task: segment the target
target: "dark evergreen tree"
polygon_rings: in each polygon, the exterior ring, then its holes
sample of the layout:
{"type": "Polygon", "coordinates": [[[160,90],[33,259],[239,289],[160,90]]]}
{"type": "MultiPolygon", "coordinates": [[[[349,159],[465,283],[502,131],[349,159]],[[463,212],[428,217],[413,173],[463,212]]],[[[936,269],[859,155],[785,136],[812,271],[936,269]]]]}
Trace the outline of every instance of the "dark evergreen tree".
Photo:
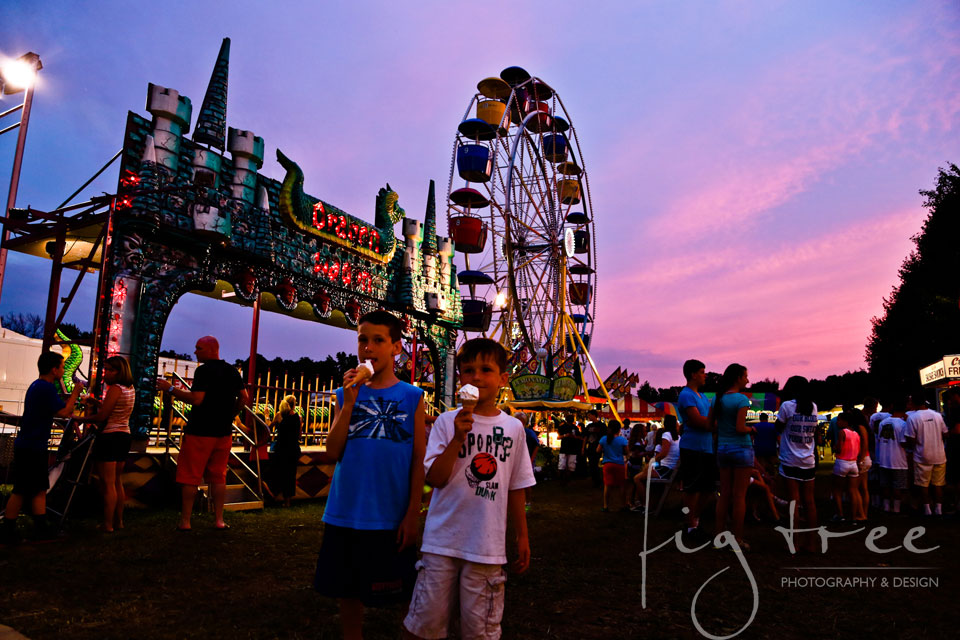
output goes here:
{"type": "Polygon", "coordinates": [[[930,211],[920,232],[912,238],[915,248],[904,261],[899,271],[900,283],[884,301],[883,316],[872,320],[873,327],[866,351],[870,371],[878,388],[875,393],[887,394],[907,392],[920,386],[918,370],[949,354],[960,353],[960,306],[960,282],[956,276],[960,267],[960,169],[951,163],[947,170],[940,168],[934,190],[920,192],[926,199],[923,205],[930,211]]]}

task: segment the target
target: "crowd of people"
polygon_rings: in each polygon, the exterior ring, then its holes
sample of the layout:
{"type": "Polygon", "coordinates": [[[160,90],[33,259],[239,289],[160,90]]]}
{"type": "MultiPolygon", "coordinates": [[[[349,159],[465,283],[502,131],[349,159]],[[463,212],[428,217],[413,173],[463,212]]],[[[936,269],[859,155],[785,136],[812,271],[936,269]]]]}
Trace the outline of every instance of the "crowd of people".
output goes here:
{"type": "MultiPolygon", "coordinates": [[[[686,383],[680,392],[676,406],[679,418],[666,414],[661,427],[644,421],[632,426],[630,420],[602,422],[596,412],[588,412],[586,425],[577,424],[572,415],[553,419],[561,441],[557,467],[562,482],[567,482],[581,459],[594,482],[604,484],[602,511],[608,511],[616,498],[622,510],[646,511],[645,498],[650,480],[670,480],[676,473],[683,497],[686,541],[693,545],[709,541],[722,531],[731,530],[742,550],[751,548],[744,538],[745,518],[778,522],[792,514],[782,509],[792,507],[794,521],[812,529],[819,525],[815,488],[818,467],[828,447],[834,459],[830,475],[831,524],[864,523],[872,513],[900,513],[908,511],[926,516],[942,516],[945,485],[953,489],[954,510],[960,511],[960,390],[949,390],[943,395],[944,415],[928,407],[923,392],[886,399],[882,406],[875,398],[865,397],[860,407],[847,403],[839,414],[822,422],[805,377],[790,377],[780,394],[782,401],[776,415],[760,412],[755,423],[747,419],[750,401],[743,392],[750,386],[747,368],[733,363],[725,369],[713,399],[700,391],[707,379],[704,363],[689,359],[682,368],[686,383]],[[713,534],[701,529],[701,515],[715,496],[713,534]]],[[[813,537],[806,549],[815,550],[813,537]]]]}
{"type": "MultiPolygon", "coordinates": [[[[358,358],[373,367],[368,377],[353,368],[345,373],[325,451],[336,463],[323,516],[324,529],[313,585],[319,593],[338,600],[345,638],[362,637],[364,607],[397,601],[410,603],[402,626],[406,638],[444,638],[457,607],[462,637],[499,637],[503,609],[508,519],[515,534],[515,572],[525,572],[531,560],[526,521],[530,489],[535,483],[538,438],[529,415],[504,412],[496,401],[508,380],[507,353],[498,342],[481,338],[466,341],[456,356],[460,383],[472,393],[462,406],[437,416],[428,430],[423,390],[397,379],[394,360],[402,351],[400,319],[381,310],[361,317],[358,329],[358,358]],[[419,554],[417,548],[424,486],[432,488],[419,554]]],[[[578,471],[603,488],[602,508],[643,512],[652,481],[676,481],[682,490],[686,541],[695,546],[732,531],[740,550],[749,551],[743,528],[747,516],[779,522],[782,508],[790,505],[792,522],[810,529],[818,526],[817,469],[828,444],[833,455],[832,481],[833,522],[862,522],[879,510],[898,514],[912,508],[929,517],[943,515],[943,488],[948,482],[960,497],[960,390],[945,393],[946,417],[927,407],[922,394],[886,400],[882,412],[876,400],[866,398],[861,409],[850,404],[823,429],[806,378],[789,378],[774,422],[763,413],[756,424],[748,422],[748,369],[736,363],[726,367],[713,402],[701,391],[706,379],[705,364],[691,359],[682,366],[686,382],[677,399],[677,416],[665,415],[662,425],[601,420],[594,410],[582,426],[571,415],[553,420],[561,442],[556,467],[562,486],[578,471]],[[705,531],[700,520],[715,498],[713,535],[705,531]]],[[[198,485],[210,485],[215,529],[229,528],[223,517],[227,462],[233,441],[233,422],[249,399],[238,371],[220,358],[217,340],[207,335],[195,344],[199,366],[189,390],[159,379],[158,389],[192,405],[179,452],[176,478],[182,489],[178,531],[189,531],[198,485]]],[[[39,379],[28,389],[24,414],[14,449],[14,482],[0,534],[4,543],[16,543],[18,513],[28,505],[38,532],[46,536],[47,451],[53,418],[72,416],[83,385],[78,383],[65,402],[54,385],[63,375],[63,357],[47,351],[38,359],[39,379]]],[[[123,528],[123,489],[119,469],[130,447],[129,419],[134,403],[133,377],[126,359],[112,356],[105,362],[103,395],[77,421],[102,425],[93,449],[103,502],[103,532],[123,528]]],[[[274,493],[288,506],[295,491],[301,429],[294,396],[287,396],[270,426],[260,420],[252,429],[251,460],[274,468],[274,493]]],[[[812,534],[801,546],[815,551],[812,534]]]]}

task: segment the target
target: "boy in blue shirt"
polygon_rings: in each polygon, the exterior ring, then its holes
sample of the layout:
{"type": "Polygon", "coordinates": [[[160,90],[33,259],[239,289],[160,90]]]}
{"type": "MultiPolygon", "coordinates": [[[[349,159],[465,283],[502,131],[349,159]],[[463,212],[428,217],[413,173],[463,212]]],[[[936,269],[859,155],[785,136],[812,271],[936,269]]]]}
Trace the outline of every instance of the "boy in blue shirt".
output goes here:
{"type": "Polygon", "coordinates": [[[684,505],[687,509],[685,537],[692,543],[699,543],[707,540],[711,537],[699,528],[699,517],[707,501],[714,492],[717,472],[713,433],[709,422],[710,400],[698,391],[706,381],[705,364],[692,358],[684,363],[683,368],[686,384],[678,396],[677,409],[682,431],[679,444],[680,462],[679,478],[682,484],[684,505]]]}
{"type": "Polygon", "coordinates": [[[423,391],[396,378],[394,360],[401,351],[402,322],[387,311],[374,311],[360,318],[358,330],[358,359],[371,362],[373,373],[368,379],[355,385],[359,367],[345,373],[343,387],[337,390],[337,411],[326,442],[326,451],[337,460],[323,517],[325,525],[314,585],[321,594],[338,599],[344,638],[362,638],[363,606],[376,606],[409,598],[416,578],[416,541],[418,532],[420,500],[424,484],[425,414],[423,391]]]}
{"type": "Polygon", "coordinates": [[[13,490],[5,509],[3,528],[0,534],[0,543],[15,544],[20,540],[16,525],[20,510],[25,502],[30,503],[36,538],[43,539],[50,536],[50,530],[46,520],[46,493],[48,489],[49,438],[54,417],[68,418],[73,414],[75,401],[85,385],[78,381],[66,403],[61,399],[55,384],[64,374],[64,360],[62,355],[48,351],[41,354],[38,360],[39,378],[31,384],[25,396],[24,409],[19,431],[14,443],[13,480],[13,490]]]}

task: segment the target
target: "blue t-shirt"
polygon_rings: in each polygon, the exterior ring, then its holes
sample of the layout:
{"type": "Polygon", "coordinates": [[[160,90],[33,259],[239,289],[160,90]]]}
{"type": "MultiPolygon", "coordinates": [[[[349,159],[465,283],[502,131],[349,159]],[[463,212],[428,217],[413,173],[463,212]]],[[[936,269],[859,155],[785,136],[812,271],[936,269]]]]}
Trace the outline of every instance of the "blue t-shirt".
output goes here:
{"type": "MultiPolygon", "coordinates": [[[[421,389],[401,381],[388,388],[378,389],[362,386],[352,413],[344,451],[335,468],[323,517],[324,522],[343,527],[366,530],[390,530],[398,528],[408,509],[415,428],[415,415],[423,394],[421,389]]],[[[336,391],[338,406],[343,406],[343,388],[336,391]]]]}
{"type": "Polygon", "coordinates": [[[615,436],[611,444],[608,444],[608,436],[603,436],[598,443],[602,446],[603,456],[602,460],[603,464],[609,463],[624,464],[624,453],[628,443],[627,439],[621,436],[615,436]]]}
{"type": "Polygon", "coordinates": [[[755,425],[757,432],[754,439],[755,454],[758,456],[774,456],[777,452],[777,430],[774,423],[761,421],[755,425]]]}
{"type": "Polygon", "coordinates": [[[524,427],[527,447],[529,456],[532,456],[534,452],[539,446],[539,439],[536,431],[530,427],[524,427]]]}
{"type": "Polygon", "coordinates": [[[685,449],[710,453],[714,452],[712,432],[696,429],[686,423],[686,410],[691,407],[696,408],[700,415],[705,418],[708,416],[711,404],[709,398],[698,392],[694,391],[688,387],[684,387],[678,396],[677,407],[680,424],[684,426],[681,435],[679,447],[685,449]]]}
{"type": "Polygon", "coordinates": [[[47,451],[54,414],[67,406],[59,394],[54,384],[38,378],[30,386],[27,391],[24,402],[24,409],[19,432],[14,443],[15,448],[38,451],[47,451]]]}
{"type": "Polygon", "coordinates": [[[750,401],[746,396],[740,393],[728,393],[723,395],[715,407],[717,418],[718,445],[729,445],[752,446],[750,433],[736,433],[736,424],[738,412],[742,408],[750,406],[750,401]]]}

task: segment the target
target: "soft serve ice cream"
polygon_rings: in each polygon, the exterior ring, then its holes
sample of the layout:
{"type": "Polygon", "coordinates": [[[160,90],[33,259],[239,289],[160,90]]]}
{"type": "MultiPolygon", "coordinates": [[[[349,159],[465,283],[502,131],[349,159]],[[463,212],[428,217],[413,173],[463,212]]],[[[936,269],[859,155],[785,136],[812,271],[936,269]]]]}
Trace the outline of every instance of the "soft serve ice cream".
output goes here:
{"type": "Polygon", "coordinates": [[[479,391],[475,385],[467,384],[462,386],[459,392],[459,397],[463,408],[471,411],[475,409],[479,399],[479,391]]]}
{"type": "Polygon", "coordinates": [[[374,369],[371,360],[366,360],[357,367],[357,372],[350,386],[360,386],[362,385],[371,379],[374,373],[374,369]]]}

